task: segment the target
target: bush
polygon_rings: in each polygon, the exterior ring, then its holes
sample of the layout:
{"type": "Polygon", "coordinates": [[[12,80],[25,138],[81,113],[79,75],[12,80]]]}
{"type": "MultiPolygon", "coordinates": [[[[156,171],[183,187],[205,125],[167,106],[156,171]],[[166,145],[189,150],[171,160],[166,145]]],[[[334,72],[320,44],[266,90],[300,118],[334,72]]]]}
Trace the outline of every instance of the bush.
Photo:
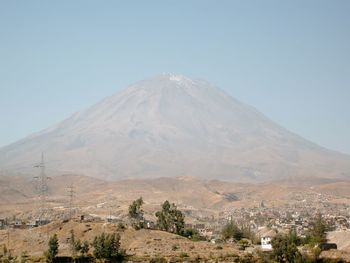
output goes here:
{"type": "Polygon", "coordinates": [[[158,257],[156,258],[152,258],[150,261],[150,263],[167,263],[167,260],[163,257],[158,257]]]}
{"type": "Polygon", "coordinates": [[[302,257],[301,253],[298,251],[297,246],[300,242],[295,232],[296,231],[292,231],[288,234],[279,234],[274,238],[273,238],[271,243],[273,248],[273,254],[272,252],[274,259],[278,262],[300,262],[300,261],[302,257]]]}
{"type": "Polygon", "coordinates": [[[242,239],[238,242],[240,247],[239,246],[239,250],[245,250],[248,246],[249,248],[249,241],[246,239],[242,239]]]}
{"type": "Polygon", "coordinates": [[[21,261],[19,262],[23,263],[27,262],[29,260],[29,256],[27,251],[22,251],[21,254],[21,261]]]}
{"type": "Polygon", "coordinates": [[[181,233],[181,235],[188,238],[193,241],[202,241],[206,240],[206,238],[200,235],[200,234],[196,229],[188,228],[186,229],[184,229],[181,233]]]}
{"type": "Polygon", "coordinates": [[[243,234],[241,230],[237,225],[232,222],[226,224],[222,230],[221,234],[224,240],[229,240],[227,239],[233,238],[238,241],[243,238],[243,234]]]}
{"type": "Polygon", "coordinates": [[[251,254],[245,254],[245,255],[239,258],[238,261],[240,263],[251,263],[258,262],[258,259],[256,258],[251,254]]]}
{"type": "Polygon", "coordinates": [[[119,222],[117,226],[117,229],[121,231],[125,230],[126,229],[125,225],[121,222],[119,222]]]}

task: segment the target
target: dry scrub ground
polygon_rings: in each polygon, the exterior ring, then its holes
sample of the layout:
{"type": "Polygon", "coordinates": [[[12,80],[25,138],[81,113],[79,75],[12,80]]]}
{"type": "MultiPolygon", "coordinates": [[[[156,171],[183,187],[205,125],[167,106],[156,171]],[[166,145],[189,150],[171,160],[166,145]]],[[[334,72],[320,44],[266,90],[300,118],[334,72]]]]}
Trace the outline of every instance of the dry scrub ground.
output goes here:
{"type": "MultiPolygon", "coordinates": [[[[25,251],[32,256],[42,256],[44,251],[47,249],[47,244],[49,237],[56,233],[59,240],[59,255],[64,256],[71,256],[69,245],[70,232],[73,228],[76,238],[83,240],[92,241],[95,236],[103,232],[109,233],[114,232],[118,232],[121,236],[121,246],[125,249],[127,254],[136,258],[145,258],[163,257],[167,258],[178,257],[182,257],[195,258],[199,256],[202,258],[216,258],[239,253],[237,245],[231,244],[227,244],[220,246],[204,241],[195,242],[183,237],[173,234],[156,230],[135,230],[130,228],[123,230],[119,230],[115,224],[107,223],[85,223],[70,221],[65,223],[59,222],[54,222],[44,226],[40,227],[22,230],[18,229],[10,229],[9,247],[15,255],[19,255],[25,251]]],[[[8,234],[7,230],[0,230],[0,244],[7,244],[8,240],[7,236],[8,234]]]]}

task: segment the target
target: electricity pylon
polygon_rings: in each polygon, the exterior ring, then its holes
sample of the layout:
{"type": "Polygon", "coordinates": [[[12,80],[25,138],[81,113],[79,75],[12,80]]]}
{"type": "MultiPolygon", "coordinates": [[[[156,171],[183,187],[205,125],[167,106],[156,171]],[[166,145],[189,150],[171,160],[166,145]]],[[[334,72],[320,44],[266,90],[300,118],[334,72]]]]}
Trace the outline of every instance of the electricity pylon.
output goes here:
{"type": "Polygon", "coordinates": [[[72,218],[73,212],[73,201],[75,196],[75,192],[73,184],[70,184],[72,185],[68,187],[69,199],[69,220],[73,219],[72,218]]]}
{"type": "Polygon", "coordinates": [[[46,176],[45,169],[44,155],[42,152],[41,158],[41,162],[33,167],[40,168],[40,171],[39,176],[34,177],[36,180],[37,178],[37,188],[40,200],[40,205],[39,223],[40,225],[43,218],[45,212],[46,204],[46,199],[48,192],[48,187],[47,182],[50,178],[46,176]]]}

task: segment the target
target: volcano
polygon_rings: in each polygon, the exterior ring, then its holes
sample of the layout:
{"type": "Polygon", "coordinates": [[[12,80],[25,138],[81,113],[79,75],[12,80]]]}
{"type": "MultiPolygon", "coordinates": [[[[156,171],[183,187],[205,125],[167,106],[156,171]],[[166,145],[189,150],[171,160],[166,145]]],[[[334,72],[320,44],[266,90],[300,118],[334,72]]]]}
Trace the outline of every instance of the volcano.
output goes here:
{"type": "Polygon", "coordinates": [[[291,177],[315,176],[329,178],[350,178],[350,157],[321,147],[287,130],[275,123],[252,107],[236,100],[218,88],[203,80],[195,80],[179,75],[163,74],[134,84],[87,109],[77,113],[53,127],[46,129],[0,149],[0,170],[10,173],[30,174],[34,172],[33,166],[44,151],[47,162],[47,169],[52,174],[80,174],[105,179],[145,178],[154,177],[196,176],[208,179],[219,179],[237,181],[266,181],[291,177]]]}

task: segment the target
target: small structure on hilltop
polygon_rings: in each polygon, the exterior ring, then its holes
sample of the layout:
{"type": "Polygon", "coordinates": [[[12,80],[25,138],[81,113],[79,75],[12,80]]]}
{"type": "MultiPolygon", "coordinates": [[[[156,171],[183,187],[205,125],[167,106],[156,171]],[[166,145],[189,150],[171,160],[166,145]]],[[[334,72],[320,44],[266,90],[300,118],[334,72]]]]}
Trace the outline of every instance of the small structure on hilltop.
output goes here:
{"type": "Polygon", "coordinates": [[[18,229],[25,229],[26,227],[25,223],[21,220],[19,219],[15,219],[14,221],[10,222],[11,227],[18,229]]]}
{"type": "Polygon", "coordinates": [[[31,221],[26,224],[27,227],[37,227],[45,225],[50,223],[51,221],[52,220],[38,218],[36,219],[31,221]]]}

